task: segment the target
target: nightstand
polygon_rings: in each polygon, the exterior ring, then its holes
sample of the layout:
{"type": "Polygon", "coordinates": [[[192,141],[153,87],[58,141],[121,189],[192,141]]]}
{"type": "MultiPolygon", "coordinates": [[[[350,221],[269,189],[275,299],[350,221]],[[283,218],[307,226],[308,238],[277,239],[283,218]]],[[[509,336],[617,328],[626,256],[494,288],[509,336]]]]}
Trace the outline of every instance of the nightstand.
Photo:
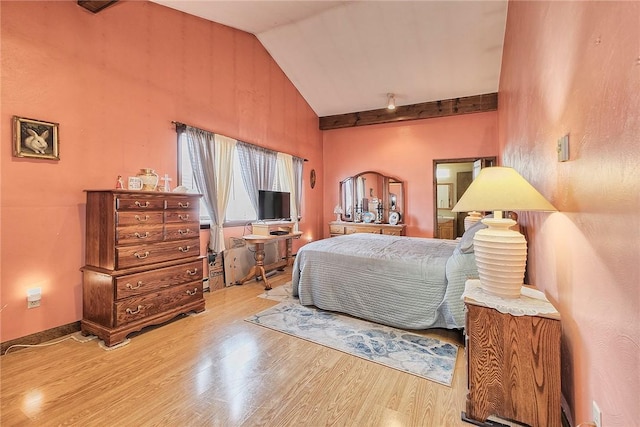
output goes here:
{"type": "Polygon", "coordinates": [[[532,426],[552,427],[561,425],[560,348],[561,330],[560,315],[541,293],[529,287],[523,287],[523,295],[517,299],[506,299],[490,295],[480,288],[479,280],[468,280],[463,296],[466,309],[465,343],[468,373],[468,392],[466,402],[466,413],[462,413],[463,420],[478,425],[497,425],[484,422],[492,415],[507,420],[512,420],[532,426]]]}

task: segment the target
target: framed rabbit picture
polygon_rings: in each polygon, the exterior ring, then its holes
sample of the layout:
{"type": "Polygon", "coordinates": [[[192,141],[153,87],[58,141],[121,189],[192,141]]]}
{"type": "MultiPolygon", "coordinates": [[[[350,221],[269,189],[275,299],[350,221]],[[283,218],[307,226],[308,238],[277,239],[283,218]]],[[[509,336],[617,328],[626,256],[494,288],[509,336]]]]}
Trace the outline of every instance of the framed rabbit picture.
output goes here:
{"type": "Polygon", "coordinates": [[[59,160],[58,123],[48,122],[13,116],[14,127],[14,157],[33,158],[55,160],[59,160]]]}

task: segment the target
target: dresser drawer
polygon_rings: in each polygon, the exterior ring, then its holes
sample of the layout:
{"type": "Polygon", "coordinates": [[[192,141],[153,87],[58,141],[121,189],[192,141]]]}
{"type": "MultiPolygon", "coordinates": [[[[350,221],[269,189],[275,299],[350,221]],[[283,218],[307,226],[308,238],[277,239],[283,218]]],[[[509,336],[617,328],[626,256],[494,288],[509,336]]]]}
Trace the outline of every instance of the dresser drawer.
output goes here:
{"type": "Polygon", "coordinates": [[[135,195],[129,196],[125,195],[116,197],[116,210],[164,210],[165,200],[156,196],[135,195]]]}
{"type": "Polygon", "coordinates": [[[402,234],[402,230],[400,229],[382,229],[382,234],[386,235],[401,236],[402,234]]]}
{"type": "Polygon", "coordinates": [[[144,244],[152,242],[164,241],[164,227],[160,224],[155,225],[146,225],[122,226],[116,228],[116,245],[135,244],[144,244]]]}
{"type": "Polygon", "coordinates": [[[116,327],[176,308],[193,301],[202,300],[203,296],[202,280],[167,288],[157,292],[153,292],[119,301],[115,303],[115,311],[116,315],[115,322],[116,327]]]}
{"type": "Polygon", "coordinates": [[[398,236],[404,236],[406,233],[406,229],[405,225],[394,225],[382,223],[343,223],[335,221],[337,222],[329,222],[330,230],[330,234],[334,236],[342,234],[367,233],[374,234],[380,234],[398,236]]]}
{"type": "Polygon", "coordinates": [[[174,198],[176,197],[166,200],[166,209],[191,210],[195,209],[199,211],[199,198],[190,198],[186,197],[174,198]]]}
{"type": "Polygon", "coordinates": [[[199,232],[200,226],[199,222],[189,222],[191,223],[179,224],[171,224],[165,226],[165,231],[164,235],[166,240],[177,240],[181,239],[194,238],[199,236],[199,232]]]}
{"type": "Polygon", "coordinates": [[[345,234],[344,226],[334,225],[330,225],[330,233],[333,234],[345,234]]]}
{"type": "Polygon", "coordinates": [[[116,226],[139,225],[146,225],[163,224],[163,212],[159,211],[151,211],[147,212],[141,211],[129,211],[125,212],[116,212],[116,226]]]}
{"type": "Polygon", "coordinates": [[[203,274],[202,260],[198,260],[183,264],[119,277],[115,277],[116,289],[116,299],[121,299],[167,288],[173,285],[186,283],[198,280],[202,282],[203,274]]]}
{"type": "Polygon", "coordinates": [[[199,209],[188,209],[183,210],[170,210],[164,212],[164,219],[165,223],[182,223],[199,222],[199,209]]]}
{"type": "Polygon", "coordinates": [[[183,240],[164,242],[151,245],[140,245],[116,247],[116,269],[122,269],[185,258],[199,256],[199,237],[187,240],[183,240]]]}
{"type": "Polygon", "coordinates": [[[346,226],[345,229],[345,234],[364,233],[376,234],[380,234],[380,228],[374,227],[364,227],[350,226],[346,226]]]}

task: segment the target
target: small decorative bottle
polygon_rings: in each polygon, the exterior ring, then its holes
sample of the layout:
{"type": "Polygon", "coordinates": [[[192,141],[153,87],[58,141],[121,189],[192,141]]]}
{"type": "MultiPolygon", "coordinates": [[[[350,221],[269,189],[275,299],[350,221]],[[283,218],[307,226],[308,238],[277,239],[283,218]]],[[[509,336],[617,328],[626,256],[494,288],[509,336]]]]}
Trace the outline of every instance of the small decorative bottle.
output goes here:
{"type": "Polygon", "coordinates": [[[362,209],[360,204],[356,204],[356,210],[355,215],[354,222],[362,222],[362,209]]]}
{"type": "Polygon", "coordinates": [[[142,168],[136,176],[140,178],[143,184],[142,189],[144,191],[155,191],[157,186],[159,177],[157,173],[153,169],[147,168],[142,168]]]}
{"type": "Polygon", "coordinates": [[[383,211],[383,207],[382,203],[379,203],[377,207],[377,212],[376,223],[382,223],[383,211]]]}

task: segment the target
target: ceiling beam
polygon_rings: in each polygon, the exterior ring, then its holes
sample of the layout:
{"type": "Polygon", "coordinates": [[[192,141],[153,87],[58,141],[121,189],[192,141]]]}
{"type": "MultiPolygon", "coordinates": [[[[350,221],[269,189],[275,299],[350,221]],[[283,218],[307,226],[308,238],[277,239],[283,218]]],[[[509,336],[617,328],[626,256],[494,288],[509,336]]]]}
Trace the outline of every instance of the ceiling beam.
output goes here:
{"type": "Polygon", "coordinates": [[[498,93],[485,94],[451,99],[401,106],[397,106],[395,110],[389,110],[385,108],[359,112],[319,117],[319,130],[326,130],[369,125],[448,116],[497,110],[498,98],[498,93]]]}
{"type": "Polygon", "coordinates": [[[117,2],[117,0],[109,0],[105,1],[99,0],[77,0],[77,4],[93,13],[97,13],[109,6],[117,2]]]}

